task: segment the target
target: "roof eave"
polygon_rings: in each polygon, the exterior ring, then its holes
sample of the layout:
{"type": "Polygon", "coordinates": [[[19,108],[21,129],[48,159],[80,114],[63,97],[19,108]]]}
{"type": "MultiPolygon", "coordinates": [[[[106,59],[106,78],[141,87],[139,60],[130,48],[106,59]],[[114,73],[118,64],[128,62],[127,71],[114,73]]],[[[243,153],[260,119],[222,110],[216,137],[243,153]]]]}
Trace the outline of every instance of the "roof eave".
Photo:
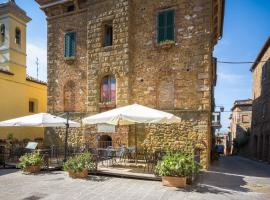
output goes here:
{"type": "Polygon", "coordinates": [[[255,61],[250,70],[252,73],[253,71],[256,67],[257,65],[260,61],[266,51],[270,46],[270,36],[269,36],[262,48],[257,57],[255,61]]]}

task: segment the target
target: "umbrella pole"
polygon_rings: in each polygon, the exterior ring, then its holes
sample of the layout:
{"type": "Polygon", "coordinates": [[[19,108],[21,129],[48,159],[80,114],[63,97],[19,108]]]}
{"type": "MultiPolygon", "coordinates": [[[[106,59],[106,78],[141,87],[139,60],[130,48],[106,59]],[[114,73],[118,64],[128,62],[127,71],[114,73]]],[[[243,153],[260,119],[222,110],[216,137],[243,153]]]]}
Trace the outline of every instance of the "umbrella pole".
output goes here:
{"type": "Polygon", "coordinates": [[[137,166],[137,132],[136,123],[135,126],[135,163],[137,166]]]}
{"type": "Polygon", "coordinates": [[[65,142],[64,157],[64,163],[67,159],[67,154],[68,140],[68,135],[69,121],[69,112],[67,112],[67,116],[66,127],[65,138],[65,142]]]}

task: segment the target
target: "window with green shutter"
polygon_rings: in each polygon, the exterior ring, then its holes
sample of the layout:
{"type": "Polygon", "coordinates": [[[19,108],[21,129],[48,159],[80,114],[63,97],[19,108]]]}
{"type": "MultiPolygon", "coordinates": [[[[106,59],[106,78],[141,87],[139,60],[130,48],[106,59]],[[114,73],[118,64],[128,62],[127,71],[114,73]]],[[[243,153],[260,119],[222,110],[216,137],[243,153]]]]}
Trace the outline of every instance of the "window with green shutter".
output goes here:
{"type": "Polygon", "coordinates": [[[67,32],[65,35],[65,42],[64,51],[64,55],[66,58],[75,57],[76,49],[76,33],[74,32],[67,32]]]}
{"type": "Polygon", "coordinates": [[[157,20],[157,42],[159,43],[163,41],[170,40],[174,40],[174,19],[175,11],[173,10],[166,10],[158,13],[157,20]]]}

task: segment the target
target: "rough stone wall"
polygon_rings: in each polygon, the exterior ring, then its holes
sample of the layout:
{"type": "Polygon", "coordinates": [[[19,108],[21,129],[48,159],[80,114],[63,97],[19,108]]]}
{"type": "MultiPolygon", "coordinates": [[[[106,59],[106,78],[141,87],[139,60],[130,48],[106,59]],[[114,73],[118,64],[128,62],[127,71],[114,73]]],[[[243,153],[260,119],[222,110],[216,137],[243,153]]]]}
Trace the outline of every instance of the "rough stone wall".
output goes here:
{"type": "MultiPolygon", "coordinates": [[[[100,102],[100,84],[103,77],[110,74],[116,76],[116,91],[117,95],[115,105],[117,107],[133,103],[137,103],[175,113],[183,119],[183,123],[178,126],[162,126],[145,128],[143,138],[150,142],[152,148],[163,147],[158,140],[159,136],[163,144],[178,148],[184,141],[195,138],[204,140],[208,149],[202,152],[202,162],[206,167],[210,156],[211,129],[210,123],[213,87],[212,47],[214,42],[212,40],[213,33],[211,28],[212,20],[212,0],[164,0],[154,1],[132,0],[93,0],[87,1],[88,5],[79,12],[64,15],[60,17],[51,17],[48,21],[48,83],[49,87],[48,100],[48,108],[50,112],[63,112],[63,89],[66,81],[71,80],[75,82],[75,111],[88,115],[100,112],[103,105],[100,102]],[[156,43],[156,20],[158,11],[169,8],[175,9],[175,43],[171,48],[163,49],[156,43]],[[64,32],[73,28],[77,33],[77,49],[76,60],[71,63],[64,60],[63,52],[64,44],[64,32]],[[113,45],[109,47],[103,47],[104,24],[108,21],[112,21],[113,27],[113,45]]],[[[79,141],[96,143],[96,128],[92,127],[71,132],[70,143],[77,142],[76,135],[79,141]]],[[[119,129],[118,134],[130,146],[134,145],[134,128],[130,127],[128,131],[119,129]]],[[[140,145],[144,140],[139,138],[140,145]]],[[[57,7],[52,12],[57,13],[57,7]]],[[[116,134],[110,134],[113,138],[116,134]]]]}
{"type": "Polygon", "coordinates": [[[245,132],[249,129],[251,128],[252,112],[252,106],[250,105],[248,106],[241,106],[235,107],[235,108],[232,112],[231,127],[232,139],[239,138],[240,138],[245,135],[245,132]],[[248,120],[247,121],[243,121],[243,116],[247,116],[244,118],[248,120]]]}
{"type": "Polygon", "coordinates": [[[87,29],[88,35],[87,39],[88,55],[88,112],[99,112],[100,108],[100,86],[101,80],[104,76],[109,74],[115,76],[116,80],[116,91],[117,95],[116,104],[117,106],[126,105],[129,103],[129,62],[128,33],[128,23],[129,17],[128,12],[129,0],[108,0],[106,1],[96,2],[90,5],[88,11],[88,16],[87,29]],[[104,47],[103,44],[104,24],[108,21],[112,21],[113,29],[113,46],[104,47]]]}
{"type": "Polygon", "coordinates": [[[203,0],[205,1],[197,0],[192,1],[188,0],[173,0],[147,1],[137,0],[131,5],[132,11],[132,19],[130,34],[133,38],[130,38],[131,58],[131,66],[133,71],[132,82],[132,101],[153,107],[170,109],[210,110],[211,104],[211,92],[212,66],[211,21],[211,1],[203,0]],[[169,49],[161,49],[157,43],[157,34],[156,27],[158,10],[159,11],[170,8],[175,9],[175,44],[169,49]]]}
{"type": "MultiPolygon", "coordinates": [[[[265,81],[262,81],[262,69],[265,62],[259,62],[253,72],[253,96],[252,119],[252,131],[250,147],[251,156],[254,158],[270,162],[270,117],[269,113],[270,109],[270,96],[269,92],[270,82],[270,62],[268,62],[267,69],[267,77],[265,81]]],[[[270,57],[270,47],[268,47],[261,59],[261,61],[267,61],[270,57]]]]}
{"type": "Polygon", "coordinates": [[[53,17],[48,19],[48,88],[48,112],[64,112],[64,90],[65,84],[72,80],[75,84],[74,92],[75,94],[75,112],[86,112],[87,90],[87,47],[86,43],[87,37],[87,29],[86,22],[87,14],[85,11],[81,11],[73,15],[64,15],[61,17],[53,17]],[[75,60],[69,61],[65,60],[64,55],[64,34],[69,31],[76,31],[76,56],[75,60]]]}
{"type": "Polygon", "coordinates": [[[212,7],[211,0],[196,0],[192,1],[188,0],[174,0],[146,1],[138,0],[132,2],[131,6],[130,35],[133,36],[129,38],[130,56],[130,65],[132,73],[131,80],[131,92],[132,96],[131,103],[136,102],[148,106],[165,110],[165,111],[172,112],[181,117],[183,121],[179,127],[158,126],[158,129],[145,129],[149,132],[147,140],[151,147],[156,148],[167,146],[178,148],[180,143],[181,144],[193,137],[198,138],[202,138],[208,148],[207,150],[202,152],[202,162],[205,167],[210,155],[210,151],[211,131],[210,126],[212,83],[213,79],[211,27],[212,7]],[[161,48],[157,43],[157,34],[156,27],[158,11],[165,9],[175,9],[175,43],[171,48],[165,49],[161,48]],[[157,133],[157,137],[152,137],[157,133]],[[199,132],[197,127],[200,127],[199,132]]]}

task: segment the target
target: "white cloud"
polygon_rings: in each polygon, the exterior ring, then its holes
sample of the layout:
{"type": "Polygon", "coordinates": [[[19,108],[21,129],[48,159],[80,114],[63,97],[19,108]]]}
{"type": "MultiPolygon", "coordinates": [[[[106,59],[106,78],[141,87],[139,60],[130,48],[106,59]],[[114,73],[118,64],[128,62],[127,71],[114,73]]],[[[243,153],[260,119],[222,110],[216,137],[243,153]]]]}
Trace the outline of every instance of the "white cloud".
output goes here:
{"type": "Polygon", "coordinates": [[[39,61],[39,74],[38,78],[41,80],[46,81],[47,79],[47,48],[33,43],[28,43],[27,46],[27,73],[35,78],[37,78],[37,68],[36,61],[37,57],[39,61]]]}

